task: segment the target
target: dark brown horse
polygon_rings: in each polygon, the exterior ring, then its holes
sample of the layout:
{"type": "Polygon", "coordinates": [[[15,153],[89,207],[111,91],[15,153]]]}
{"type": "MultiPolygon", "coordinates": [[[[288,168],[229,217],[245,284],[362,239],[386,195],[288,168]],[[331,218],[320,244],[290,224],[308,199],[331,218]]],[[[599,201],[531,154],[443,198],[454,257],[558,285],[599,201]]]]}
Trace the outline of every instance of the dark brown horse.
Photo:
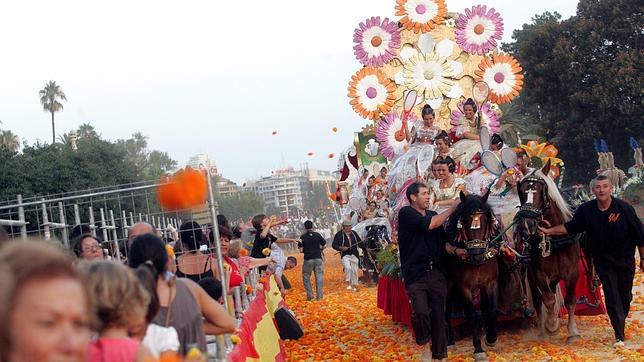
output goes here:
{"type": "MultiPolygon", "coordinates": [[[[479,320],[476,316],[472,294],[475,289],[480,289],[481,311],[485,321],[486,335],[486,345],[493,346],[497,341],[496,318],[498,287],[498,276],[499,270],[497,258],[498,254],[498,245],[491,242],[495,237],[497,233],[491,208],[486,203],[488,194],[482,197],[475,195],[466,196],[460,192],[461,203],[450,218],[448,229],[450,240],[455,240],[453,245],[467,250],[467,256],[464,260],[456,256],[448,258],[447,269],[450,282],[450,294],[455,289],[463,297],[464,311],[472,332],[475,360],[487,359],[481,344],[479,320]]],[[[449,325],[450,311],[448,308],[448,334],[451,338],[451,329],[449,325]]]]}
{"type": "Polygon", "coordinates": [[[526,257],[528,278],[534,306],[537,312],[540,330],[543,335],[544,329],[551,333],[555,333],[559,328],[559,309],[556,302],[556,288],[560,281],[565,281],[566,295],[564,302],[568,312],[568,336],[569,340],[580,337],[574,317],[576,298],[575,290],[578,277],[578,263],[580,256],[580,246],[577,238],[570,236],[555,238],[546,236],[538,230],[539,226],[549,227],[563,224],[571,218],[570,210],[553,181],[547,176],[550,169],[549,160],[542,169],[533,171],[524,177],[517,185],[518,192],[521,203],[521,208],[516,217],[517,224],[515,235],[520,252],[526,257]]]}

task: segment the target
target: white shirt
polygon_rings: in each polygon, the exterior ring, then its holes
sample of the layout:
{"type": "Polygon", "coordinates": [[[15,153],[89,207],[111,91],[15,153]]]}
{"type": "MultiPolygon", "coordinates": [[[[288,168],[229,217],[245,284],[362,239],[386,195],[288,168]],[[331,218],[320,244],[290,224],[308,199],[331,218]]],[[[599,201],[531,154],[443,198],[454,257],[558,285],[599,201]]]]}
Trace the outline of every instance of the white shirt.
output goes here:
{"type": "Polygon", "coordinates": [[[155,358],[159,358],[161,353],[171,351],[178,352],[180,345],[177,332],[174,327],[163,327],[153,323],[152,323],[147,326],[146,334],[142,342],[144,346],[148,348],[155,358]]]}

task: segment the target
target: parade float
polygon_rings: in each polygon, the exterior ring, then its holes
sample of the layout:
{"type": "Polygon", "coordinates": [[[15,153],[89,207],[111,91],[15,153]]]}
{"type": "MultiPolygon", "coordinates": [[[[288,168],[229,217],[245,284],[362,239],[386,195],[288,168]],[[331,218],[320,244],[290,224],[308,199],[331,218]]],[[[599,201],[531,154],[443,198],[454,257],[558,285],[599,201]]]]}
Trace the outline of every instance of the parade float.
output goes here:
{"type": "MultiPolygon", "coordinates": [[[[457,174],[461,178],[476,177],[482,178],[480,191],[490,190],[496,181],[505,173],[515,178],[522,177],[517,168],[517,155],[524,151],[534,168],[550,162],[550,176],[561,184],[565,167],[554,144],[534,140],[522,143],[519,137],[514,149],[503,143],[500,149],[491,148],[491,139],[501,133],[501,124],[504,120],[500,106],[511,102],[519,95],[523,86],[522,65],[511,55],[499,50],[504,28],[503,18],[496,9],[481,4],[456,12],[448,12],[445,0],[397,0],[395,4],[395,18],[373,16],[359,23],[353,32],[354,54],[361,66],[350,79],[348,86],[349,105],[366,123],[356,132],[353,144],[339,156],[337,190],[328,196],[342,208],[342,217],[353,221],[354,227],[362,231],[373,222],[385,225],[396,243],[396,212],[405,204],[404,189],[417,179],[432,184],[431,163],[441,153],[433,143],[417,145],[408,135],[423,126],[424,112],[430,109],[434,115],[432,127],[445,133],[451,146],[446,154],[455,159],[457,174]],[[466,140],[463,130],[463,120],[469,120],[466,109],[467,104],[475,109],[474,124],[466,124],[478,137],[466,140]],[[376,221],[364,220],[361,216],[375,199],[380,211],[376,221]]],[[[409,325],[410,307],[401,280],[397,247],[382,243],[378,257],[381,276],[378,291],[378,306],[397,321],[409,325]]],[[[499,190],[496,195],[498,204],[506,204],[505,212],[516,213],[515,200],[505,199],[506,190],[499,190]]]]}

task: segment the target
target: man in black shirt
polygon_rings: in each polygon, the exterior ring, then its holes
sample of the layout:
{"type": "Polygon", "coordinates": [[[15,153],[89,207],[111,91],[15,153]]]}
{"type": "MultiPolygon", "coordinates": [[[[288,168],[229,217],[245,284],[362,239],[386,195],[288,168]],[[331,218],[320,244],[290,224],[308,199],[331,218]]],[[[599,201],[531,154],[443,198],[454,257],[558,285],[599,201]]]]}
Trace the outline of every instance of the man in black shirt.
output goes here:
{"type": "Polygon", "coordinates": [[[398,237],[402,274],[412,307],[412,325],[416,338],[416,342],[420,345],[426,344],[431,339],[432,343],[431,348],[432,358],[439,360],[447,358],[447,348],[445,314],[447,287],[444,275],[440,269],[441,257],[446,247],[446,242],[443,225],[459,203],[458,199],[451,208],[440,214],[428,210],[430,197],[427,186],[421,182],[416,182],[407,187],[406,196],[411,205],[402,208],[399,213],[398,222],[398,237]]]}
{"type": "Polygon", "coordinates": [[[304,253],[304,262],[302,268],[303,283],[307,294],[307,300],[311,300],[314,299],[312,289],[310,282],[311,272],[315,273],[314,274],[316,285],[316,296],[317,300],[322,300],[323,294],[323,270],[322,248],[326,245],[326,240],[318,233],[313,230],[313,221],[307,220],[304,224],[306,232],[301,235],[298,245],[299,250],[304,253]]]}
{"type": "Polygon", "coordinates": [[[345,274],[345,280],[348,290],[352,289],[357,292],[358,288],[359,251],[358,250],[359,245],[362,249],[364,246],[360,238],[356,232],[352,230],[352,223],[349,219],[342,222],[342,229],[334,237],[332,244],[333,249],[340,251],[342,262],[345,274]]]}
{"type": "Polygon", "coordinates": [[[635,270],[635,247],[639,247],[640,260],[640,268],[644,271],[644,229],[632,206],[621,200],[611,196],[613,186],[609,178],[605,176],[599,176],[591,181],[591,189],[596,198],[581,205],[576,211],[572,219],[565,224],[550,228],[540,228],[542,232],[548,235],[561,235],[585,232],[588,243],[588,249],[603,288],[607,310],[616,338],[615,347],[624,346],[624,338],[625,320],[630,308],[630,303],[632,299],[632,287],[635,270]]]}

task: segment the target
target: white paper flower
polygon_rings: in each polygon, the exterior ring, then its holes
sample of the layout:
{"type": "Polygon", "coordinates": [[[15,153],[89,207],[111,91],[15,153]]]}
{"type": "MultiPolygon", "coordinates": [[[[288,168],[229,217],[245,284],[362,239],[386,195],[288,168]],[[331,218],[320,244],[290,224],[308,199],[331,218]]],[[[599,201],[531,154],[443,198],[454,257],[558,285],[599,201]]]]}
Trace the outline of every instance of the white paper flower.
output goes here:
{"type": "Polygon", "coordinates": [[[450,90],[455,81],[449,77],[453,76],[453,69],[446,59],[434,53],[430,54],[418,54],[403,65],[406,82],[406,86],[410,89],[415,89],[419,94],[423,94],[426,99],[435,99],[441,97],[450,90]]]}

